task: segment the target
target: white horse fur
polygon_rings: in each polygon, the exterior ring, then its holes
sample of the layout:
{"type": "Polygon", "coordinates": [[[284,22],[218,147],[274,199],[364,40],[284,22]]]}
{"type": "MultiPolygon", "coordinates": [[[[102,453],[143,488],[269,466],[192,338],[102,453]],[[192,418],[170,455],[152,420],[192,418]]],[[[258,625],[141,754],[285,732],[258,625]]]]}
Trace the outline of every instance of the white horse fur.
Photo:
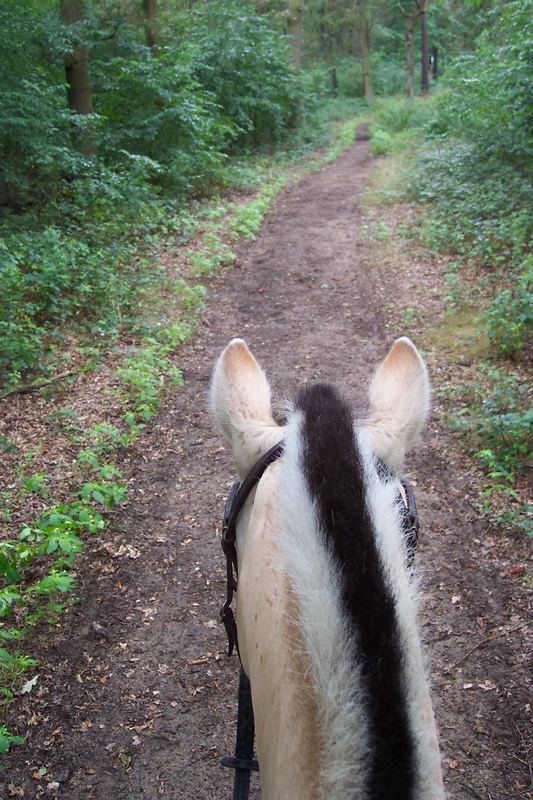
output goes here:
{"type": "Polygon", "coordinates": [[[410,789],[401,790],[401,777],[379,790],[371,767],[376,740],[372,728],[372,699],[364,673],[365,658],[357,632],[342,603],[343,570],[324,537],[316,498],[312,497],[304,471],[303,412],[295,407],[283,427],[274,422],[269,384],[262,370],[242,339],[232,339],[218,360],[211,384],[211,409],[230,444],[241,480],[261,455],[282,439],[286,442],[284,455],[269,467],[240,514],[237,531],[239,578],[237,597],[237,627],[243,666],[251,682],[263,800],[380,800],[393,797],[411,800],[442,800],[444,796],[437,736],[416,622],[416,586],[407,564],[401,525],[397,477],[406,452],[421,431],[430,409],[430,391],[427,370],[418,352],[408,338],[398,339],[374,376],[369,388],[370,412],[363,423],[350,422],[362,466],[364,493],[376,551],[395,611],[397,638],[401,652],[400,685],[412,743],[410,789]],[[374,453],[392,470],[388,479],[378,475],[374,453]]]}

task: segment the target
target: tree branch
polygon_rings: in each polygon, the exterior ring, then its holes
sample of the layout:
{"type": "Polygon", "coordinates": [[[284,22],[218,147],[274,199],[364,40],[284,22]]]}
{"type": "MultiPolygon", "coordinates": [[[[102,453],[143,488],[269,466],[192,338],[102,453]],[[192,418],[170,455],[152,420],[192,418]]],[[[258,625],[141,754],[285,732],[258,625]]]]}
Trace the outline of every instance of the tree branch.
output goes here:
{"type": "Polygon", "coordinates": [[[43,387],[72,375],[76,372],[71,370],[56,375],[51,378],[24,386],[19,387],[0,395],[0,400],[16,394],[26,394],[38,390],[43,387]]]}
{"type": "Polygon", "coordinates": [[[451,670],[463,664],[472,653],[479,648],[492,641],[511,633],[531,625],[531,619],[524,622],[511,628],[505,630],[497,634],[485,638],[480,641],[473,647],[469,650],[457,661],[451,666],[451,670]]]}

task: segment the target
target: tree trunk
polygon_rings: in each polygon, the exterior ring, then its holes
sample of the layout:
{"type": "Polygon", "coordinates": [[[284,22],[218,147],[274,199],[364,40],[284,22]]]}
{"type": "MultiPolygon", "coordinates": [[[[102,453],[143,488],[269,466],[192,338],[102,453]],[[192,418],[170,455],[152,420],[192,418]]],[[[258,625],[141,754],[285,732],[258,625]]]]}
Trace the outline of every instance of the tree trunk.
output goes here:
{"type": "Polygon", "coordinates": [[[143,0],[143,9],[145,24],[145,37],[147,46],[156,51],[160,44],[160,34],[157,17],[157,0],[143,0]]]}
{"type": "Polygon", "coordinates": [[[414,25],[410,23],[406,26],[405,33],[406,63],[406,92],[407,96],[410,100],[414,100],[415,68],[414,41],[414,25]]]}
{"type": "Polygon", "coordinates": [[[374,97],[370,57],[370,28],[367,13],[367,0],[360,0],[359,5],[359,11],[360,15],[359,22],[359,35],[362,64],[363,84],[363,93],[366,100],[373,101],[374,97]]]}
{"type": "Polygon", "coordinates": [[[305,0],[290,0],[288,8],[288,33],[292,40],[292,51],[293,63],[296,69],[300,70],[302,67],[302,28],[301,23],[305,0]]]}
{"type": "Polygon", "coordinates": [[[332,89],[333,94],[336,98],[338,95],[338,84],[337,71],[335,66],[334,65],[331,69],[332,89]]]}
{"type": "MultiPolygon", "coordinates": [[[[92,103],[87,51],[83,44],[79,44],[74,47],[73,51],[65,56],[65,66],[68,104],[71,109],[81,115],[92,114],[92,103]]],[[[60,17],[65,24],[72,25],[84,19],[84,0],[60,0],[60,17]]],[[[78,144],[82,152],[88,155],[94,154],[96,150],[93,134],[90,128],[86,126],[81,134],[77,136],[78,144]]]]}
{"type": "Polygon", "coordinates": [[[434,80],[438,79],[439,72],[438,65],[438,51],[437,47],[432,47],[432,76],[434,80]]]}
{"type": "Polygon", "coordinates": [[[423,95],[429,95],[429,64],[428,51],[427,28],[427,13],[428,3],[424,2],[422,6],[420,14],[421,30],[421,86],[423,95]]]}

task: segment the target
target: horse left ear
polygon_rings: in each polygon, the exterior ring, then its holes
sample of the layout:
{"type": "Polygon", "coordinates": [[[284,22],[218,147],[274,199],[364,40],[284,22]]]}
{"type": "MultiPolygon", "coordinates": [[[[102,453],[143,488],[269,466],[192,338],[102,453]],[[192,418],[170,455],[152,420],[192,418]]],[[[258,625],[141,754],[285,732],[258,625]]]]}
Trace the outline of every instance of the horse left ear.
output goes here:
{"type": "Polygon", "coordinates": [[[388,354],[377,370],[369,387],[370,413],[364,426],[378,455],[393,470],[400,470],[406,453],[416,440],[425,424],[430,408],[430,384],[426,366],[415,345],[406,336],[395,341],[388,354]]]}
{"type": "Polygon", "coordinates": [[[243,478],[258,459],[281,439],[281,430],[272,417],[271,398],[270,388],[265,374],[243,340],[234,338],[227,346],[218,360],[212,378],[210,394],[211,411],[232,447],[234,457],[239,475],[243,478]]]}

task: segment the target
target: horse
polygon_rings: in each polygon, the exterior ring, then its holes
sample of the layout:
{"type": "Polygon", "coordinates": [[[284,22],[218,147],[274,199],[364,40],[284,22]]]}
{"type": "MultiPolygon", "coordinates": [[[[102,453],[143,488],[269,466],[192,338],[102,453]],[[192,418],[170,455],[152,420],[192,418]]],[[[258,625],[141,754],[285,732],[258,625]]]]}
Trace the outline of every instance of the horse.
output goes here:
{"type": "Polygon", "coordinates": [[[397,339],[369,383],[369,412],[360,420],[354,418],[349,404],[330,383],[304,385],[282,425],[275,421],[268,379],[243,339],[233,339],[218,358],[210,386],[210,409],[229,444],[241,481],[265,452],[283,440],[283,454],[265,470],[239,514],[237,529],[238,592],[236,609],[238,641],[242,666],[251,683],[262,799],[276,800],[444,800],[439,747],[424,658],[417,628],[417,582],[402,527],[403,508],[399,475],[407,451],[419,436],[430,410],[430,385],[426,367],[414,343],[404,337],[397,339]]]}

